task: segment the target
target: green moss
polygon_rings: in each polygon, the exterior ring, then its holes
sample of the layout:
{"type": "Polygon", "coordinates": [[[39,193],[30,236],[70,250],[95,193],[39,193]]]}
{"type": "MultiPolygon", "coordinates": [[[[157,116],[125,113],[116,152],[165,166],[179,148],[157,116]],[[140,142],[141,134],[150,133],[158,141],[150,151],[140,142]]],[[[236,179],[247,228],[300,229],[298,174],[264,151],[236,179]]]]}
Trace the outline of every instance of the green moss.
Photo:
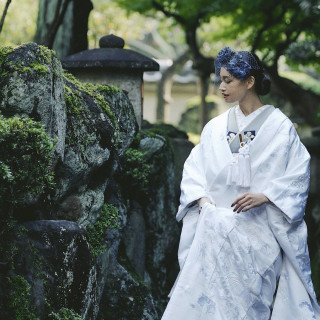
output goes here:
{"type": "Polygon", "coordinates": [[[55,313],[53,312],[49,314],[49,319],[56,320],[82,320],[82,317],[71,309],[65,308],[61,308],[58,313],[55,313]]]}
{"type": "Polygon", "coordinates": [[[56,52],[44,46],[40,45],[38,46],[39,50],[39,54],[38,55],[45,63],[49,65],[52,64],[52,56],[56,56],[56,52]]]}
{"type": "Polygon", "coordinates": [[[75,85],[75,86],[80,87],[82,84],[79,80],[74,77],[75,76],[65,70],[63,70],[63,77],[68,81],[75,85]]]}
{"type": "Polygon", "coordinates": [[[167,175],[166,175],[168,163],[171,163],[173,160],[173,147],[171,138],[176,137],[184,138],[188,136],[183,132],[170,125],[162,124],[149,124],[145,130],[141,130],[140,133],[141,137],[146,136],[152,137],[156,139],[161,139],[160,137],[156,138],[156,136],[160,136],[165,139],[165,143],[161,149],[161,152],[156,152],[148,156],[148,162],[150,166],[148,189],[149,197],[152,192],[157,192],[157,187],[159,184],[163,184],[165,179],[167,179],[167,175]]]}
{"type": "Polygon", "coordinates": [[[81,90],[88,94],[101,108],[106,114],[116,128],[117,130],[118,126],[117,119],[113,112],[112,112],[108,103],[100,92],[108,92],[109,94],[113,92],[119,91],[120,90],[113,87],[111,87],[100,85],[96,85],[89,83],[83,83],[76,79],[72,74],[65,72],[64,72],[63,76],[64,74],[65,79],[73,84],[81,90]]]}
{"type": "Polygon", "coordinates": [[[21,69],[23,73],[26,73],[30,74],[31,72],[31,68],[29,67],[24,67],[21,69]]]}
{"type": "Polygon", "coordinates": [[[145,153],[133,148],[129,148],[125,153],[122,163],[123,167],[123,179],[127,182],[126,185],[133,189],[135,189],[140,192],[145,192],[149,182],[150,170],[150,166],[147,162],[145,153]]]}
{"type": "MultiPolygon", "coordinates": [[[[15,269],[14,262],[14,257],[18,254],[18,250],[19,251],[17,247],[11,243],[7,241],[7,236],[10,232],[10,228],[6,225],[1,225],[0,229],[1,233],[0,240],[1,241],[0,248],[0,260],[2,265],[7,265],[10,270],[14,270],[15,269]]],[[[2,286],[1,280],[0,282],[0,286],[2,286]]],[[[2,223],[3,219],[1,219],[2,223]]],[[[4,222],[6,223],[8,220],[4,222]]]]}
{"type": "Polygon", "coordinates": [[[16,117],[10,118],[3,118],[0,114],[0,203],[8,202],[15,204],[23,200],[26,193],[37,194],[42,194],[54,187],[54,180],[53,171],[50,169],[53,152],[53,143],[41,124],[28,118],[20,118],[16,117]]]}
{"type": "Polygon", "coordinates": [[[89,111],[86,107],[82,96],[81,91],[70,89],[72,88],[68,86],[67,82],[64,87],[66,106],[66,111],[68,115],[69,121],[67,126],[67,130],[66,143],[76,149],[79,150],[80,154],[84,157],[86,149],[90,144],[96,140],[95,129],[89,126],[90,123],[89,116],[90,118],[89,111]],[[86,128],[84,131],[84,126],[86,128]]]}
{"type": "Polygon", "coordinates": [[[25,227],[23,226],[19,226],[17,232],[17,237],[20,238],[24,236],[29,230],[25,227]]]}
{"type": "Polygon", "coordinates": [[[115,229],[119,227],[117,223],[118,219],[118,209],[113,206],[114,205],[108,204],[104,204],[99,217],[94,225],[90,225],[87,227],[88,239],[91,251],[93,256],[96,257],[100,255],[105,249],[105,238],[104,236],[107,229],[115,229]]]}
{"type": "Polygon", "coordinates": [[[35,61],[37,62],[30,63],[29,66],[30,67],[34,69],[34,71],[38,73],[39,74],[48,73],[49,71],[48,67],[46,65],[39,63],[41,62],[35,61]]]}
{"type": "Polygon", "coordinates": [[[7,46],[0,46],[0,77],[7,77],[9,73],[6,69],[5,71],[2,66],[5,62],[8,55],[14,51],[14,48],[7,46]]]}
{"type": "MultiPolygon", "coordinates": [[[[32,48],[34,53],[36,57],[36,60],[27,64],[27,58],[23,61],[17,62],[15,63],[11,62],[7,62],[5,70],[2,70],[0,77],[6,77],[11,72],[18,71],[16,72],[22,73],[31,74],[33,69],[37,74],[44,74],[49,73],[49,66],[51,66],[54,73],[57,77],[58,73],[56,69],[56,64],[51,57],[55,56],[55,52],[43,46],[37,46],[35,50],[32,48]]],[[[24,44],[23,46],[19,46],[15,48],[9,47],[0,47],[0,65],[5,62],[7,55],[15,51],[28,48],[24,44]]]]}
{"type": "Polygon", "coordinates": [[[50,66],[53,73],[56,77],[58,77],[60,73],[60,63],[56,57],[56,54],[54,50],[49,49],[45,46],[39,45],[36,53],[37,59],[38,60],[34,62],[38,64],[39,65],[36,65],[35,71],[38,73],[43,74],[48,72],[48,66],[50,66]]]}
{"type": "Polygon", "coordinates": [[[154,137],[158,134],[154,132],[153,131],[141,130],[140,130],[140,133],[146,135],[153,137],[154,137]]]}
{"type": "Polygon", "coordinates": [[[117,120],[116,116],[112,112],[108,103],[103,96],[103,95],[100,94],[98,90],[103,86],[99,85],[96,85],[89,83],[82,83],[81,88],[84,91],[92,97],[98,104],[101,108],[107,115],[114,125],[117,125],[117,120]]]}
{"type": "Polygon", "coordinates": [[[11,310],[13,315],[13,319],[18,320],[40,320],[35,315],[30,305],[30,287],[27,281],[23,277],[19,276],[14,277],[9,279],[9,307],[11,310]]]}
{"type": "Polygon", "coordinates": [[[9,46],[0,46],[0,66],[5,62],[7,55],[13,52],[14,50],[15,49],[9,46]]]}
{"type": "Polygon", "coordinates": [[[110,85],[104,85],[98,84],[97,83],[96,88],[99,92],[107,95],[111,95],[117,93],[121,91],[120,89],[114,86],[110,85]]]}
{"type": "Polygon", "coordinates": [[[139,132],[135,137],[131,145],[132,148],[137,149],[138,149],[141,141],[141,135],[139,132]]]}
{"type": "Polygon", "coordinates": [[[65,97],[67,108],[67,113],[71,115],[75,115],[78,118],[80,118],[82,112],[88,112],[84,105],[82,98],[82,97],[78,91],[74,91],[66,85],[64,85],[65,97]]]}
{"type": "MultiPolygon", "coordinates": [[[[80,141],[77,137],[79,137],[79,133],[83,135],[82,125],[86,125],[89,131],[96,132],[90,128],[90,115],[86,105],[88,104],[85,100],[87,94],[100,108],[102,113],[104,113],[110,120],[114,128],[113,137],[112,135],[111,141],[116,149],[120,145],[121,141],[120,129],[119,127],[118,120],[115,115],[111,110],[107,101],[101,92],[104,87],[108,88],[108,86],[96,85],[89,83],[82,83],[75,78],[72,74],[65,72],[63,74],[66,81],[65,84],[65,94],[66,106],[68,115],[75,117],[78,123],[72,123],[73,129],[70,130],[69,138],[70,138],[69,142],[72,144],[82,145],[83,143],[92,141],[90,136],[87,138],[83,136],[80,141]]],[[[109,93],[117,89],[111,88],[109,93]]]]}

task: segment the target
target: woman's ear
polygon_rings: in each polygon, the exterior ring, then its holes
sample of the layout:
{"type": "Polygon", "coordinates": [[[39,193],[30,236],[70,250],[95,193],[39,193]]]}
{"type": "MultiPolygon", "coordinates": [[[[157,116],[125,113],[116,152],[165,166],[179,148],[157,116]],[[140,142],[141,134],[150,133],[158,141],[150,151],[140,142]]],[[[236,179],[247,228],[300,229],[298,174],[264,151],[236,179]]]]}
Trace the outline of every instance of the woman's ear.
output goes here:
{"type": "Polygon", "coordinates": [[[247,81],[247,89],[250,89],[254,86],[255,82],[255,78],[252,76],[251,76],[247,79],[246,83],[247,81]]]}

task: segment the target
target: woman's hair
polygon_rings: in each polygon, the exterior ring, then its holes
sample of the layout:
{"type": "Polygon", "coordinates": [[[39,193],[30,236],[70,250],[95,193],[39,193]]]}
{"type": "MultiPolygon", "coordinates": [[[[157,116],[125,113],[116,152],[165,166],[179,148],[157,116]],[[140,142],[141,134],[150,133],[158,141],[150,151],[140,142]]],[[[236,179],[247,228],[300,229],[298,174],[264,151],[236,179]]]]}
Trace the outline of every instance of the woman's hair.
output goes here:
{"type": "Polygon", "coordinates": [[[255,83],[254,88],[258,95],[265,95],[270,92],[271,82],[269,76],[265,72],[262,64],[260,60],[257,55],[251,52],[247,51],[233,51],[228,47],[224,47],[218,54],[215,60],[215,72],[216,78],[220,79],[220,69],[223,67],[227,69],[230,74],[236,78],[241,80],[245,80],[251,76],[255,77],[255,83]]]}

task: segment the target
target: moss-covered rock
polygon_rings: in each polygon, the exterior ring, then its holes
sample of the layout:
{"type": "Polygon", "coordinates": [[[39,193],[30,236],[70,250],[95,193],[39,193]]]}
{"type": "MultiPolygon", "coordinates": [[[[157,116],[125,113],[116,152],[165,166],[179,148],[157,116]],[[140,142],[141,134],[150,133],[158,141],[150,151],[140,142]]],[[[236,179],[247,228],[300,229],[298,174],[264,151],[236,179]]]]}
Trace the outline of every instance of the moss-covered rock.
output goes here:
{"type": "Polygon", "coordinates": [[[10,311],[12,306],[23,299],[23,310],[18,312],[33,314],[40,319],[48,319],[48,313],[57,312],[62,308],[67,307],[91,320],[94,316],[96,311],[95,302],[95,290],[96,284],[93,260],[92,260],[85,230],[81,229],[76,223],[65,221],[53,221],[43,220],[27,222],[17,226],[11,236],[11,242],[15,248],[12,258],[14,267],[6,277],[0,277],[0,308],[1,316],[7,319],[36,319],[30,317],[12,318],[10,311]],[[24,291],[24,297],[16,297],[18,283],[24,291]],[[12,295],[16,295],[13,301],[12,295]]]}
{"type": "Polygon", "coordinates": [[[62,71],[61,63],[53,51],[31,42],[30,44],[22,45],[15,48],[1,47],[0,52],[0,112],[3,116],[8,117],[16,116],[23,117],[28,117],[41,122],[52,140],[56,139],[55,149],[56,153],[56,162],[64,157],[64,149],[66,125],[66,118],[62,71]]]}
{"type": "Polygon", "coordinates": [[[32,201],[27,205],[0,207],[0,315],[10,319],[19,291],[21,296],[19,313],[23,319],[44,319],[81,318],[85,320],[106,319],[158,319],[163,310],[167,295],[174,279],[169,270],[175,273],[176,249],[179,237],[179,230],[174,218],[178,197],[175,191],[172,137],[178,133],[184,140],[185,134],[167,126],[145,128],[137,135],[138,128],[132,106],[125,92],[111,86],[81,83],[72,76],[62,72],[60,63],[53,52],[35,44],[27,44],[16,48],[0,47],[0,122],[1,126],[0,143],[0,196],[9,195],[15,200],[14,194],[22,195],[26,189],[32,201]]]}
{"type": "Polygon", "coordinates": [[[156,310],[159,315],[163,313],[167,300],[167,296],[178,272],[177,255],[177,250],[179,238],[179,227],[175,219],[175,215],[178,205],[179,194],[175,187],[175,173],[173,139],[169,136],[179,136],[186,137],[185,134],[171,126],[163,126],[146,124],[138,134],[131,147],[135,151],[134,155],[141,155],[131,160],[131,154],[125,154],[121,173],[125,176],[129,172],[134,173],[134,168],[140,168],[140,176],[132,181],[128,178],[123,193],[129,198],[127,224],[124,230],[122,241],[125,253],[133,268],[149,288],[154,298],[156,310]],[[143,179],[145,184],[142,190],[142,180],[138,186],[139,179],[143,179]],[[139,163],[130,168],[130,163],[139,163]],[[148,165],[147,170],[141,169],[148,165]]]}
{"type": "Polygon", "coordinates": [[[5,118],[0,115],[0,206],[13,207],[21,206],[36,202],[42,194],[47,193],[54,188],[54,174],[52,168],[52,163],[54,143],[51,140],[41,124],[28,118],[20,118],[16,117],[10,118],[5,118]]]}
{"type": "Polygon", "coordinates": [[[63,162],[58,165],[56,172],[57,188],[53,200],[59,204],[55,213],[58,218],[67,218],[73,221],[77,221],[84,226],[95,222],[104,203],[104,192],[108,184],[108,179],[117,166],[117,159],[129,146],[133,140],[138,129],[132,106],[127,96],[117,88],[105,85],[95,85],[88,83],[81,83],[70,74],[64,73],[64,79],[65,97],[66,101],[67,121],[65,156],[63,162]],[[69,204],[76,204],[76,210],[69,204]]]}
{"type": "Polygon", "coordinates": [[[117,223],[118,219],[118,209],[113,206],[114,205],[108,204],[104,204],[104,205],[96,222],[92,225],[87,226],[88,239],[93,257],[95,258],[105,251],[106,247],[105,242],[105,234],[108,228],[111,229],[115,229],[119,227],[117,223]]]}
{"type": "MultiPolygon", "coordinates": [[[[34,310],[35,308],[31,306],[30,295],[30,286],[26,280],[21,276],[16,276],[8,278],[8,283],[7,281],[8,289],[7,293],[8,295],[8,309],[4,311],[5,313],[10,312],[7,316],[8,320],[13,319],[18,320],[40,320],[36,316],[34,310]]],[[[1,316],[4,316],[3,312],[1,316]]]]}
{"type": "Polygon", "coordinates": [[[120,320],[118,319],[129,320],[144,320],[159,319],[152,297],[146,286],[136,281],[128,272],[128,271],[119,264],[114,268],[109,276],[100,304],[99,315],[97,319],[120,320]]]}

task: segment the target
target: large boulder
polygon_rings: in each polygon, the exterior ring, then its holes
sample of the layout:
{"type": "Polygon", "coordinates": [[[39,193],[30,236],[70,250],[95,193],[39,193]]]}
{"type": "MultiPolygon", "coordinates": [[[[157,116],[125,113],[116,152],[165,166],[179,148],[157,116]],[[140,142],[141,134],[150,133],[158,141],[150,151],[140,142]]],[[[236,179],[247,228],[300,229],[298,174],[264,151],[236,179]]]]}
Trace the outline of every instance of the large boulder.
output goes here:
{"type": "MultiPolygon", "coordinates": [[[[12,239],[12,243],[15,247],[17,251],[13,263],[15,267],[10,273],[10,278],[23,277],[30,287],[30,305],[34,307],[29,310],[34,309],[37,316],[41,319],[45,319],[48,313],[58,311],[63,307],[67,307],[82,315],[84,319],[93,319],[97,313],[96,296],[96,274],[87,239],[85,230],[81,229],[77,223],[60,220],[41,220],[37,221],[32,221],[21,224],[16,227],[16,231],[19,236],[12,239]]],[[[14,312],[10,306],[9,300],[8,308],[2,316],[7,315],[9,320],[14,312]]],[[[6,292],[1,290],[1,295],[14,291],[9,282],[9,287],[6,292]]]]}
{"type": "Polygon", "coordinates": [[[55,217],[68,219],[79,222],[83,227],[95,221],[104,203],[104,192],[108,184],[108,180],[117,166],[117,159],[126,150],[133,140],[138,129],[133,110],[127,96],[121,91],[113,87],[80,83],[71,74],[64,74],[67,115],[67,124],[65,154],[64,160],[57,166],[56,173],[57,186],[53,199],[58,205],[56,210],[55,217]]]}

